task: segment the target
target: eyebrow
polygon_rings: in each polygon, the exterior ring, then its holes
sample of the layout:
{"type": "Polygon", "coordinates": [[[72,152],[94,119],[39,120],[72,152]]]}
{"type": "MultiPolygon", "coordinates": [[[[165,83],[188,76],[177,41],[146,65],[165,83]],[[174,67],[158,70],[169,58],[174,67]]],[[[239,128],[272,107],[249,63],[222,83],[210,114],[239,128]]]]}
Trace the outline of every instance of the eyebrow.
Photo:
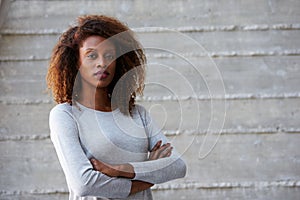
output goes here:
{"type": "Polygon", "coordinates": [[[95,51],[95,49],[91,48],[87,48],[86,50],[85,48],[83,54],[86,55],[93,51],[95,51]]]}
{"type": "Polygon", "coordinates": [[[93,48],[88,48],[83,50],[85,51],[83,52],[88,52],[96,50],[93,48]]]}
{"type": "MultiPolygon", "coordinates": [[[[92,51],[96,50],[96,48],[92,48],[90,47],[86,49],[84,49],[85,53],[87,51],[92,51]]],[[[116,49],[114,48],[109,48],[111,49],[107,49],[104,51],[116,51],[116,49]]]]}

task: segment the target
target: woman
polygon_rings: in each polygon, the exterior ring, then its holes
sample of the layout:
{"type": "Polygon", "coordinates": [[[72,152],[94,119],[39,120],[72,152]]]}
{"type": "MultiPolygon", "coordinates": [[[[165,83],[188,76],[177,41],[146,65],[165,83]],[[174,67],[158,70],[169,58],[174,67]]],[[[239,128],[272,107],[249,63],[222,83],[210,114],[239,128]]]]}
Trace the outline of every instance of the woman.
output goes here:
{"type": "Polygon", "coordinates": [[[69,199],[99,199],[103,198],[116,199],[122,198],[133,199],[152,199],[150,187],[156,184],[179,178],[184,177],[186,172],[186,166],[162,133],[152,121],[150,115],[142,106],[135,104],[136,93],[142,94],[145,74],[145,65],[146,61],[144,53],[140,45],[129,28],[117,20],[106,16],[89,15],[78,18],[78,24],[70,28],[63,33],[53,51],[47,76],[48,88],[52,90],[54,99],[58,104],[51,110],[49,121],[52,141],[56,150],[59,160],[65,174],[70,194],[69,199]]]}

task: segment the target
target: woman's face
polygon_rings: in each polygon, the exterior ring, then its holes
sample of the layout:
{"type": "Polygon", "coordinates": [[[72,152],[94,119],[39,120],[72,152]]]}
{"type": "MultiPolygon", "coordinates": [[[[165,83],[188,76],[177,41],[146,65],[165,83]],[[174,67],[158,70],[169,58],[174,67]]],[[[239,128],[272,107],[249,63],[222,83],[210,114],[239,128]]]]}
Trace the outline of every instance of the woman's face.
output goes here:
{"type": "Polygon", "coordinates": [[[116,63],[116,50],[114,45],[111,41],[104,38],[100,36],[91,36],[83,41],[82,45],[79,50],[80,62],[81,64],[79,68],[79,72],[81,76],[81,81],[83,89],[87,87],[94,88],[106,88],[110,84],[113,79],[115,73],[116,63]]]}

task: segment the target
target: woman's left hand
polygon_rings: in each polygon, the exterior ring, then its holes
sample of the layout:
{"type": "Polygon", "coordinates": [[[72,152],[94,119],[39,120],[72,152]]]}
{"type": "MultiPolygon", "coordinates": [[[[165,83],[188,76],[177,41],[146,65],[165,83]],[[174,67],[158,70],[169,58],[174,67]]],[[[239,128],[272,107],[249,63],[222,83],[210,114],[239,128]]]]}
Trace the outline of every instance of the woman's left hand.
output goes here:
{"type": "Polygon", "coordinates": [[[109,164],[101,161],[94,158],[90,159],[90,161],[93,166],[94,169],[108,176],[113,177],[121,177],[130,178],[134,178],[135,174],[134,170],[132,165],[128,164],[112,165],[109,164]]]}
{"type": "Polygon", "coordinates": [[[157,142],[155,146],[154,146],[150,152],[149,157],[148,159],[151,160],[156,160],[162,158],[169,157],[171,155],[173,147],[172,147],[170,143],[167,143],[161,146],[162,142],[161,140],[157,142]]]}

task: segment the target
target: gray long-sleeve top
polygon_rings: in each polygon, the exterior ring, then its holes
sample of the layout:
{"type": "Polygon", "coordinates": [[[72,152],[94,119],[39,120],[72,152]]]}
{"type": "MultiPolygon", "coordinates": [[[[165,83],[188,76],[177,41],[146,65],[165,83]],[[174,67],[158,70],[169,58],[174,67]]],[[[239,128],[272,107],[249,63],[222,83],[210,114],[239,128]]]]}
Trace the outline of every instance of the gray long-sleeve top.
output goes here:
{"type": "Polygon", "coordinates": [[[151,161],[147,161],[148,153],[160,139],[167,144],[167,139],[153,122],[148,112],[142,106],[138,105],[134,106],[132,117],[123,115],[119,109],[109,112],[103,112],[87,108],[77,102],[73,107],[69,103],[58,104],[51,110],[50,115],[49,122],[51,133],[51,139],[55,148],[61,165],[65,174],[70,194],[69,195],[70,200],[112,199],[152,199],[152,194],[150,189],[129,196],[132,180],[138,180],[152,183],[154,184],[166,182],[170,180],[184,177],[186,172],[186,165],[177,152],[173,149],[171,156],[166,158],[151,161]],[[134,167],[135,177],[131,179],[111,177],[94,170],[89,160],[92,157],[110,164],[116,164],[129,163],[134,167]]]}

